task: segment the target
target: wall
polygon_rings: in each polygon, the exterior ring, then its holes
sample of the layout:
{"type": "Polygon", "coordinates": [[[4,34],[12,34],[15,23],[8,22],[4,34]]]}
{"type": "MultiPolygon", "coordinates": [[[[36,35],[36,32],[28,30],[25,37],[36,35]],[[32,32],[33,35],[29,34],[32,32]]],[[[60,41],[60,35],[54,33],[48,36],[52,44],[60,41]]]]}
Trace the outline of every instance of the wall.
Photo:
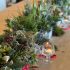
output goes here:
{"type": "Polygon", "coordinates": [[[0,11],[4,10],[5,8],[6,10],[6,0],[0,0],[0,11]]]}

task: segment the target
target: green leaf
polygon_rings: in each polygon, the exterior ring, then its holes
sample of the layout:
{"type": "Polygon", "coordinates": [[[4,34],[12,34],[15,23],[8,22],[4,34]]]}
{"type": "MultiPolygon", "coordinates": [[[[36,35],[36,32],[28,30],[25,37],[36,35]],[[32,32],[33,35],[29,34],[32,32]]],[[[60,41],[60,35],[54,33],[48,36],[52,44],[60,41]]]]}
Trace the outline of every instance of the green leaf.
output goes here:
{"type": "Polygon", "coordinates": [[[7,19],[6,22],[7,20],[7,25],[9,28],[13,28],[13,20],[7,19]]]}

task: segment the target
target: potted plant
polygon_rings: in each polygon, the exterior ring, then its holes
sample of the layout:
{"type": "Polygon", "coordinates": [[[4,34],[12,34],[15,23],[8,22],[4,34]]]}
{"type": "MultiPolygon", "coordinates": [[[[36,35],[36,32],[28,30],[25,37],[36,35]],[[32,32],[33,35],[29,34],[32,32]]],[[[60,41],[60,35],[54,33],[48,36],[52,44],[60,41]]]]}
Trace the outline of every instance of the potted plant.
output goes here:
{"type": "Polygon", "coordinates": [[[34,44],[33,42],[34,42],[31,36],[27,35],[25,31],[21,30],[14,31],[10,32],[7,30],[5,30],[5,34],[3,36],[3,40],[1,41],[0,50],[0,55],[1,55],[0,59],[1,63],[0,64],[0,68],[5,70],[6,69],[23,69],[21,68],[27,64],[33,65],[36,61],[36,56],[33,49],[35,48],[33,48],[34,44]]]}

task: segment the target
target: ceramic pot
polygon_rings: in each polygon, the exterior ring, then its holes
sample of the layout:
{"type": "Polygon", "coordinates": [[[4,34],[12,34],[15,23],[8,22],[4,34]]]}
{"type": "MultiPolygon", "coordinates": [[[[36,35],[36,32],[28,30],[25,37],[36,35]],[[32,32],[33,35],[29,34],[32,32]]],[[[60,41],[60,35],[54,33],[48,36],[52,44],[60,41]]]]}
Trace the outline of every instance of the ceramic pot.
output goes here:
{"type": "Polygon", "coordinates": [[[51,39],[52,37],[52,33],[53,29],[51,28],[49,32],[45,32],[44,37],[46,39],[51,39]]]}

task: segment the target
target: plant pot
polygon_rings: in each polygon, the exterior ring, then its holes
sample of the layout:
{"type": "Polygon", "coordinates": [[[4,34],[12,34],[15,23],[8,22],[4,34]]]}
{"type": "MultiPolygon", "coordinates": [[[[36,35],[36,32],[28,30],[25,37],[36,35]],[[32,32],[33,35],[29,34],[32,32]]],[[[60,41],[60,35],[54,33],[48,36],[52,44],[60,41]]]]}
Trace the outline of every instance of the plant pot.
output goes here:
{"type": "Polygon", "coordinates": [[[51,28],[49,32],[45,32],[44,37],[46,39],[51,39],[52,37],[52,33],[53,29],[51,28]]]}
{"type": "Polygon", "coordinates": [[[52,38],[52,33],[53,29],[51,28],[49,32],[44,32],[46,31],[42,32],[37,32],[35,35],[35,37],[37,44],[43,44],[44,41],[52,38]]]}

